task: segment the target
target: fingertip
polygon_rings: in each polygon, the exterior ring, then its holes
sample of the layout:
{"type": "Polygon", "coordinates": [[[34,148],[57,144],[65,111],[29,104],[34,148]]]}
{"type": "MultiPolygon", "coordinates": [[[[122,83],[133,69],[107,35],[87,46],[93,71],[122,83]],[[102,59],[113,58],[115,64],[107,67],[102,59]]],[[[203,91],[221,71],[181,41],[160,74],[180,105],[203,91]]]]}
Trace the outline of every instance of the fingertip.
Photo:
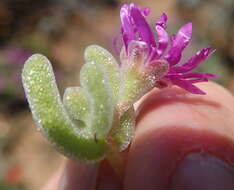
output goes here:
{"type": "MultiPolygon", "coordinates": [[[[207,93],[206,95],[200,95],[192,94],[180,88],[176,87],[168,88],[160,90],[156,89],[153,90],[141,99],[136,106],[137,114],[136,120],[137,126],[137,130],[136,135],[140,134],[164,125],[171,125],[176,123],[184,126],[189,124],[190,126],[196,124],[196,121],[203,121],[203,122],[211,120],[215,123],[214,121],[217,121],[215,126],[211,126],[209,127],[209,123],[206,123],[206,129],[208,126],[210,130],[215,130],[224,134],[231,134],[227,131],[231,130],[233,134],[233,131],[227,125],[234,123],[233,119],[234,107],[234,99],[232,94],[228,90],[221,86],[215,83],[211,82],[204,83],[199,83],[197,86],[207,93]],[[222,127],[221,123],[225,123],[226,127],[222,127]]],[[[234,136],[230,136],[231,138],[234,136]]]]}
{"type": "Polygon", "coordinates": [[[155,89],[145,96],[136,107],[138,111],[137,120],[137,126],[134,139],[130,148],[126,172],[125,185],[125,189],[134,190],[145,188],[149,190],[157,188],[160,189],[167,189],[170,182],[170,177],[181,159],[192,152],[207,152],[223,160],[225,157],[225,162],[234,161],[234,128],[233,130],[234,121],[233,117],[234,113],[234,100],[232,95],[224,88],[212,82],[198,84],[198,87],[208,94],[203,96],[189,93],[179,88],[175,87],[159,90],[155,89]]]}

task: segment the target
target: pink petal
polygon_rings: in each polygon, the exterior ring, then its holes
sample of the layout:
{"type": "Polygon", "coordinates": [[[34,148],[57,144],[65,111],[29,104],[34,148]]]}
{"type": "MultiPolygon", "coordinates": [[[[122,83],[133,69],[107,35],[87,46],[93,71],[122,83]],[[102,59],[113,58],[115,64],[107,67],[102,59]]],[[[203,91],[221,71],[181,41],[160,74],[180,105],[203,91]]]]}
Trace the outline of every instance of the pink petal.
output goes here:
{"type": "Polygon", "coordinates": [[[144,17],[145,15],[145,17],[148,16],[150,13],[150,9],[148,8],[144,8],[143,11],[141,11],[144,17]]]}
{"type": "Polygon", "coordinates": [[[182,52],[184,49],[188,44],[191,38],[192,34],[192,23],[188,23],[184,25],[183,25],[179,30],[175,37],[175,38],[172,43],[172,46],[168,53],[165,57],[166,59],[170,64],[170,65],[174,65],[178,63],[180,61],[182,54],[182,52]]]}
{"type": "Polygon", "coordinates": [[[173,84],[178,86],[186,90],[191,93],[196,94],[198,94],[205,95],[206,93],[194,85],[193,86],[192,82],[176,78],[175,79],[171,79],[171,81],[173,84]]]}
{"type": "Polygon", "coordinates": [[[166,27],[167,19],[168,19],[166,14],[164,12],[160,17],[156,24],[157,25],[159,25],[165,29],[166,29],[167,25],[166,27]]]}
{"type": "Polygon", "coordinates": [[[189,81],[191,83],[205,82],[208,82],[208,79],[206,78],[198,78],[200,79],[196,79],[186,80],[189,81]]]}
{"type": "Polygon", "coordinates": [[[133,20],[136,27],[136,30],[139,34],[141,38],[140,42],[141,41],[143,41],[150,45],[150,47],[155,47],[156,45],[153,34],[149,26],[141,12],[136,6],[132,6],[131,9],[131,16],[133,20]]]}
{"type": "Polygon", "coordinates": [[[216,78],[217,76],[213,74],[207,73],[184,73],[186,74],[182,73],[167,73],[166,77],[172,79],[177,78],[181,79],[196,78],[216,78]]]}
{"type": "Polygon", "coordinates": [[[123,41],[125,45],[125,46],[127,50],[127,47],[128,43],[132,40],[134,40],[135,36],[134,30],[133,29],[133,25],[131,21],[130,12],[129,14],[130,10],[130,5],[126,4],[125,4],[121,7],[120,12],[120,17],[122,25],[121,30],[123,38],[123,41]]]}
{"type": "Polygon", "coordinates": [[[207,47],[202,49],[193,56],[187,61],[188,62],[180,66],[176,66],[171,69],[172,71],[179,72],[187,72],[192,70],[197,67],[211,55],[214,51],[211,47],[207,47]]]}
{"type": "Polygon", "coordinates": [[[168,45],[169,39],[169,37],[167,33],[164,28],[160,25],[157,25],[156,23],[156,30],[158,38],[157,56],[157,58],[161,56],[164,52],[166,49],[168,45]]]}
{"type": "Polygon", "coordinates": [[[213,74],[207,73],[188,73],[184,74],[180,77],[183,78],[216,78],[217,76],[213,74]]]}

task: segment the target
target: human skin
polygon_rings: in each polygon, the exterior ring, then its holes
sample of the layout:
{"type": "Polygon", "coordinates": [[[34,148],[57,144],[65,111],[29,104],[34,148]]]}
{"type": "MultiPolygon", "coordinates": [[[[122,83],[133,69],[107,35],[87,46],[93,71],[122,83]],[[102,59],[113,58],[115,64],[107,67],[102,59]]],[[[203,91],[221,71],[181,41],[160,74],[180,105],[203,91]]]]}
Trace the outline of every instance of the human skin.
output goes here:
{"type": "Polygon", "coordinates": [[[99,171],[97,165],[87,165],[79,163],[76,161],[68,160],[41,190],[56,190],[60,189],[73,190],[77,189],[82,190],[93,190],[95,185],[97,190],[113,190],[117,189],[130,190],[192,190],[223,189],[228,190],[234,189],[234,168],[232,163],[234,163],[234,100],[232,95],[224,88],[211,82],[197,84],[197,86],[206,92],[206,95],[194,95],[176,87],[168,88],[159,90],[155,89],[142,98],[137,104],[137,124],[134,138],[130,146],[122,155],[125,162],[123,176],[116,176],[111,168],[106,161],[102,161],[99,171]]]}

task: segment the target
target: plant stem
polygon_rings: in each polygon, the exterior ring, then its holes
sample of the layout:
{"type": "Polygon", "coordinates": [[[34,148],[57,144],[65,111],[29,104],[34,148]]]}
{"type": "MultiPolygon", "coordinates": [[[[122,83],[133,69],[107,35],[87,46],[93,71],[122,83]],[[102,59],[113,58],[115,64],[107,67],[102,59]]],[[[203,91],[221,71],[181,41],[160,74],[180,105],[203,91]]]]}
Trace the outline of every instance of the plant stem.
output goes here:
{"type": "Polygon", "coordinates": [[[113,169],[116,175],[121,182],[124,175],[124,160],[122,156],[120,154],[118,146],[113,142],[110,142],[107,153],[107,156],[106,156],[109,163],[113,169]]]}

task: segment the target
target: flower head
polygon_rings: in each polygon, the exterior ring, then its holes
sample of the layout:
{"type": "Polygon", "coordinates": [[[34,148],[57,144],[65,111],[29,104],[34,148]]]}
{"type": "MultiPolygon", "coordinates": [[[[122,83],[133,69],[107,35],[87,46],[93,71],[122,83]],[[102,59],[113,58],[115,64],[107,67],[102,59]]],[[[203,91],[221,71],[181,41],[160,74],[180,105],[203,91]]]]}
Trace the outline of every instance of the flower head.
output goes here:
{"type": "Polygon", "coordinates": [[[202,90],[195,86],[194,83],[206,81],[210,78],[214,78],[215,75],[207,73],[195,73],[191,71],[197,67],[211,55],[214,51],[211,47],[207,47],[200,50],[185,63],[180,63],[183,51],[190,42],[192,34],[192,23],[188,23],[182,26],[176,34],[170,35],[166,32],[167,22],[167,16],[164,12],[154,26],[157,37],[157,42],[155,39],[154,34],[151,29],[145,18],[150,12],[150,10],[146,8],[144,9],[132,3],[130,4],[124,4],[120,10],[121,26],[121,37],[123,45],[120,56],[122,62],[131,62],[132,59],[137,59],[142,61],[145,68],[151,68],[156,66],[160,63],[168,64],[168,69],[160,78],[156,83],[155,86],[162,87],[172,85],[176,85],[194,94],[206,94],[202,90]]]}

